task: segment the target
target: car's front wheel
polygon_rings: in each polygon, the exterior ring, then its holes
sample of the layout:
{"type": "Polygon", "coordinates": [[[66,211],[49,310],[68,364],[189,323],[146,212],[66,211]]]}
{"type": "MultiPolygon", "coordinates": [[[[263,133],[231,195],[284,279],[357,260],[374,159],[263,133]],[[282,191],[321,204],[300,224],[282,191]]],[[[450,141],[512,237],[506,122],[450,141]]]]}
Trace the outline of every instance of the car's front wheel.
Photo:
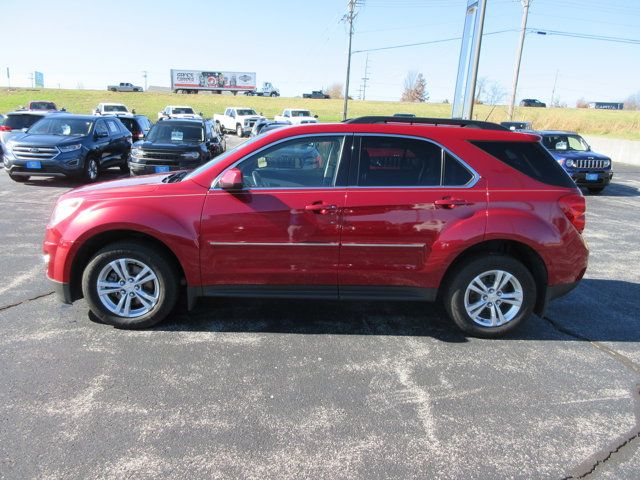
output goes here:
{"type": "Polygon", "coordinates": [[[84,270],[82,280],[83,293],[92,311],[98,318],[106,323],[122,328],[134,329],[150,327],[163,320],[172,310],[177,300],[179,279],[174,269],[162,253],[157,250],[135,242],[118,242],[104,248],[95,255],[84,270]]]}
{"type": "Polygon", "coordinates": [[[236,128],[236,134],[238,137],[242,137],[243,135],[243,131],[242,126],[238,124],[236,128]]]}
{"type": "Polygon", "coordinates": [[[510,256],[495,254],[486,254],[471,259],[460,265],[453,271],[443,296],[445,308],[452,319],[459,328],[470,335],[489,338],[502,336],[520,326],[532,313],[536,298],[536,285],[531,273],[522,263],[510,256]]]}
{"type": "Polygon", "coordinates": [[[96,181],[99,175],[100,167],[97,158],[93,155],[91,155],[86,158],[85,163],[83,175],[85,181],[91,183],[96,181]]]}

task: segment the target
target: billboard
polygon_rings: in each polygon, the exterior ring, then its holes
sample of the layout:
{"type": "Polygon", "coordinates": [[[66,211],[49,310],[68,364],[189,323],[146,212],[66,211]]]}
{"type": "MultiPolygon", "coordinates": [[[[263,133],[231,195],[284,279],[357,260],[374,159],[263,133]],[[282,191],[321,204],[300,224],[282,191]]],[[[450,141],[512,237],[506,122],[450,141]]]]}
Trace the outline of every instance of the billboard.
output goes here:
{"type": "Polygon", "coordinates": [[[207,71],[183,70],[171,69],[171,81],[173,89],[200,89],[204,90],[213,89],[236,90],[254,90],[256,87],[256,74],[253,72],[245,72],[207,71]]]}
{"type": "Polygon", "coordinates": [[[34,71],[34,83],[35,87],[45,88],[44,87],[44,77],[42,72],[34,71]]]}
{"type": "Polygon", "coordinates": [[[475,89],[480,52],[483,26],[486,4],[486,0],[468,0],[463,33],[456,84],[452,108],[452,118],[461,119],[471,119],[475,94],[475,89]]]}

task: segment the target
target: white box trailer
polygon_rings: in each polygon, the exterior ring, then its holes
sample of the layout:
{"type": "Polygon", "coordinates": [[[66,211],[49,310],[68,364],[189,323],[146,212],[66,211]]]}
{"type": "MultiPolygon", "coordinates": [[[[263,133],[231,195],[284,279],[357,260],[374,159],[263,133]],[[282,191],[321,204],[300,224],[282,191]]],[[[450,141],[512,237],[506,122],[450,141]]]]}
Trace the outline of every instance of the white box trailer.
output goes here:
{"type": "Polygon", "coordinates": [[[239,92],[256,92],[256,72],[232,72],[207,70],[209,71],[193,70],[171,69],[171,90],[175,93],[197,93],[200,91],[210,91],[214,93],[220,93],[224,91],[230,91],[236,94],[239,92]]]}

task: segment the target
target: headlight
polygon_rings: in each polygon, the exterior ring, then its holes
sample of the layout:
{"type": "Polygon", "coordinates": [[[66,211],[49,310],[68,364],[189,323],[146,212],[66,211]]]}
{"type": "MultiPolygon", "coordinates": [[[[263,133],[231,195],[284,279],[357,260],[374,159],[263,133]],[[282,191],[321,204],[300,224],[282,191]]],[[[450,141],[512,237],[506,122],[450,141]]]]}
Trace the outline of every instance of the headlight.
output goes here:
{"type": "Polygon", "coordinates": [[[196,159],[200,157],[200,154],[197,152],[187,152],[182,154],[182,157],[188,159],[196,159]]]}
{"type": "Polygon", "coordinates": [[[572,159],[568,159],[565,161],[565,165],[570,168],[573,168],[575,165],[575,161],[572,159]]]}
{"type": "Polygon", "coordinates": [[[142,149],[137,148],[133,148],[132,150],[131,148],[131,156],[134,157],[142,157],[144,154],[142,150],[142,149]]]}
{"type": "Polygon", "coordinates": [[[70,199],[66,199],[58,202],[54,210],[49,223],[49,226],[54,226],[56,225],[70,216],[80,207],[83,202],[83,198],[74,198],[70,199]]]}
{"type": "Polygon", "coordinates": [[[71,145],[67,145],[61,146],[58,147],[61,152],[64,153],[75,151],[80,149],[81,148],[81,144],[75,144],[71,145]]]}

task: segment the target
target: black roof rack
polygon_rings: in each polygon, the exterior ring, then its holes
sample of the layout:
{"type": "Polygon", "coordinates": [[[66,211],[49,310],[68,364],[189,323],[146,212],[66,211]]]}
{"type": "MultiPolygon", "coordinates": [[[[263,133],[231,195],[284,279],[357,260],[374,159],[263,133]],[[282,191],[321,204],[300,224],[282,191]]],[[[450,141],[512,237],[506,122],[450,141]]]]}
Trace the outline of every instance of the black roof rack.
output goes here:
{"type": "Polygon", "coordinates": [[[491,130],[508,131],[508,129],[498,124],[490,122],[471,120],[436,118],[414,117],[384,116],[365,116],[346,120],[343,123],[354,124],[379,124],[392,123],[415,124],[441,125],[446,126],[453,126],[491,130]]]}

